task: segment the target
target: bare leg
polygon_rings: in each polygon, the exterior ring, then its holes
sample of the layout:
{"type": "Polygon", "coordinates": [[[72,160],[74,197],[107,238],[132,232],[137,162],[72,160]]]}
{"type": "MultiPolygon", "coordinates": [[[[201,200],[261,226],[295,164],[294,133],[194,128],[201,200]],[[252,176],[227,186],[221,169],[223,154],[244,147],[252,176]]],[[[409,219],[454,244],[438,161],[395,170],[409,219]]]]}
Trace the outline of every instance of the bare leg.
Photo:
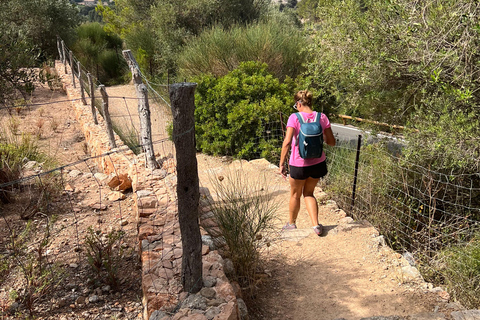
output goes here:
{"type": "Polygon", "coordinates": [[[306,180],[297,180],[290,177],[289,180],[291,188],[290,194],[289,207],[289,223],[293,225],[296,221],[300,208],[300,200],[306,180]]]}
{"type": "Polygon", "coordinates": [[[306,208],[311,220],[312,226],[316,226],[319,224],[318,219],[318,205],[315,197],[314,196],[314,191],[319,179],[309,178],[305,179],[305,184],[303,190],[303,195],[305,200],[306,208]]]}

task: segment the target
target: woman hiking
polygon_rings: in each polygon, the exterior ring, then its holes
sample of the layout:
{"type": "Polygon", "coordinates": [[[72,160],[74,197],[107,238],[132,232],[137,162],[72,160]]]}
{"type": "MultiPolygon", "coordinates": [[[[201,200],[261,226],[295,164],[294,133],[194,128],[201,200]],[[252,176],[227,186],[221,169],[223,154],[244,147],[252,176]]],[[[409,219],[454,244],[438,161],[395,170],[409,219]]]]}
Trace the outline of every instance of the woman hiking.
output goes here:
{"type": "Polygon", "coordinates": [[[307,211],[311,220],[312,226],[315,233],[319,236],[322,234],[322,226],[318,221],[318,207],[316,199],[314,196],[314,190],[320,178],[327,174],[326,157],[321,146],[324,142],[331,146],[335,146],[336,142],[331,127],[329,120],[325,114],[316,112],[312,110],[312,101],[313,97],[312,93],[306,90],[301,90],[295,94],[295,104],[293,107],[299,112],[291,114],[288,120],[286,135],[282,147],[279,169],[283,177],[287,178],[287,172],[285,164],[288,151],[291,148],[291,155],[289,161],[289,167],[290,173],[289,182],[291,187],[289,205],[289,220],[282,229],[285,230],[292,230],[297,228],[296,221],[300,208],[300,199],[303,194],[307,211]],[[307,123],[309,128],[314,128],[311,134],[305,134],[301,129],[309,130],[303,123],[307,123]],[[318,130],[318,122],[320,126],[317,139],[313,140],[315,135],[315,130],[318,130]],[[309,146],[314,146],[313,149],[308,150],[309,146]],[[311,123],[317,123],[316,127],[311,123]]]}

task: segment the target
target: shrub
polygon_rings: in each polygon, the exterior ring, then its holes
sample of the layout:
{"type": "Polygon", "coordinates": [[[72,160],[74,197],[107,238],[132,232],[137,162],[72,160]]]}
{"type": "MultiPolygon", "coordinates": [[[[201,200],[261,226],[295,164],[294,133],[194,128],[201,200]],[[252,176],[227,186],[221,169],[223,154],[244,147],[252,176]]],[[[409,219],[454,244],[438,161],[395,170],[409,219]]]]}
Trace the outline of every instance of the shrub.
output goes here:
{"type": "Polygon", "coordinates": [[[97,280],[101,282],[104,281],[115,288],[117,287],[119,283],[118,272],[120,264],[124,256],[124,252],[120,242],[123,239],[124,231],[118,230],[113,230],[105,235],[104,236],[100,230],[95,231],[92,227],[88,227],[85,239],[84,248],[85,246],[87,260],[97,280]]]}
{"type": "Polygon", "coordinates": [[[289,81],[282,83],[267,71],[267,65],[254,62],[245,62],[222,78],[207,75],[197,78],[198,85],[195,96],[196,106],[195,112],[197,149],[207,154],[236,156],[248,159],[259,157],[264,157],[271,160],[279,154],[282,142],[282,136],[281,131],[282,125],[280,113],[290,114],[293,101],[293,84],[289,81]]]}
{"type": "Polygon", "coordinates": [[[86,69],[96,76],[101,83],[110,84],[110,83],[117,84],[123,82],[123,75],[129,71],[125,61],[121,56],[119,51],[122,47],[122,41],[118,36],[107,34],[99,23],[94,23],[85,23],[77,28],[77,36],[78,38],[72,47],[72,51],[86,69]]]}
{"type": "Polygon", "coordinates": [[[268,70],[278,78],[283,80],[287,77],[296,78],[302,71],[306,56],[306,38],[302,35],[301,30],[290,21],[283,19],[278,19],[245,26],[241,25],[230,29],[225,29],[221,26],[217,26],[208,31],[203,32],[200,36],[188,43],[178,60],[180,71],[184,76],[207,74],[218,76],[223,76],[238,67],[241,62],[250,61],[256,61],[268,64],[268,70]]]}
{"type": "Polygon", "coordinates": [[[19,137],[3,132],[0,136],[0,168],[6,175],[6,181],[1,182],[6,182],[18,179],[20,175],[25,159],[32,161],[42,162],[47,160],[47,157],[41,154],[38,149],[36,141],[30,135],[23,134],[19,137]]]}
{"type": "Polygon", "coordinates": [[[257,275],[261,265],[261,253],[270,243],[273,233],[272,223],[281,204],[273,201],[273,192],[267,186],[265,177],[257,176],[253,177],[248,173],[241,170],[228,170],[221,180],[213,175],[209,177],[216,201],[210,200],[210,204],[213,214],[213,218],[217,223],[225,245],[228,257],[232,260],[235,271],[234,276],[242,287],[252,289],[254,284],[258,281],[257,275]]]}
{"type": "MultiPolygon", "coordinates": [[[[31,316],[32,315],[35,302],[41,297],[55,289],[61,282],[64,276],[64,272],[59,265],[49,263],[46,256],[46,253],[51,243],[52,239],[51,231],[56,220],[55,215],[45,220],[41,218],[40,223],[29,221],[20,233],[12,233],[7,243],[7,247],[12,253],[8,260],[12,270],[15,269],[19,270],[23,278],[24,290],[21,290],[22,294],[18,296],[25,304],[31,316]]],[[[19,291],[11,291],[17,296],[19,291]]]]}
{"type": "Polygon", "coordinates": [[[461,302],[466,308],[477,308],[480,303],[480,235],[477,234],[472,240],[465,244],[453,246],[443,251],[438,255],[436,264],[440,266],[439,271],[443,278],[448,291],[452,294],[454,299],[461,302]]]}

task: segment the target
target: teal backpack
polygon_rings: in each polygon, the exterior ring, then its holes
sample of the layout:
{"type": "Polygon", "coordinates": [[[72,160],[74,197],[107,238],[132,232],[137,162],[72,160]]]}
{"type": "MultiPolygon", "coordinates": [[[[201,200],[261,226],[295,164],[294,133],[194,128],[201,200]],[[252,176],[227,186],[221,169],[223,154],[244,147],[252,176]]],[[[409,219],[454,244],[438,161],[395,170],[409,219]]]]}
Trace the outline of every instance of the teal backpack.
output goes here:
{"type": "Polygon", "coordinates": [[[315,119],[311,122],[307,122],[299,111],[296,115],[300,123],[300,128],[299,133],[296,140],[296,145],[298,145],[301,158],[306,159],[319,158],[322,156],[323,148],[323,131],[322,127],[320,123],[321,113],[315,112],[315,119]]]}

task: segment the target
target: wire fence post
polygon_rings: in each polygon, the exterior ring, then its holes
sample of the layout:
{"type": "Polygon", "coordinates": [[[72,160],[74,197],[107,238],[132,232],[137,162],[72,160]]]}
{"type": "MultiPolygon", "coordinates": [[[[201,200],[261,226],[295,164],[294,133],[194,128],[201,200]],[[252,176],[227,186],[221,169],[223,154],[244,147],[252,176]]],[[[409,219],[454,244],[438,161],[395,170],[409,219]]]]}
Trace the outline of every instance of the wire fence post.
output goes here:
{"type": "Polygon", "coordinates": [[[82,74],[81,68],[81,64],[79,60],[77,63],[78,77],[80,88],[81,94],[81,98],[83,105],[87,105],[87,103],[85,97],[85,92],[83,82],[81,78],[82,74]]]}
{"type": "Polygon", "coordinates": [[[62,48],[61,41],[59,36],[57,36],[57,48],[59,55],[59,60],[62,61],[64,60],[62,54],[62,48]]]}
{"type": "Polygon", "coordinates": [[[194,96],[196,85],[195,83],[179,83],[171,85],[169,91],[171,102],[173,118],[173,140],[176,148],[177,168],[177,182],[178,214],[181,233],[183,254],[182,261],[182,284],[186,292],[197,293],[202,287],[202,264],[201,251],[202,243],[198,220],[199,190],[199,182],[195,143],[194,96]]]}
{"type": "Polygon", "coordinates": [[[94,85],[91,74],[89,73],[88,72],[87,76],[89,84],[90,90],[91,109],[93,118],[95,124],[98,125],[98,122],[96,114],[95,105],[94,85]]]}
{"type": "Polygon", "coordinates": [[[148,99],[148,92],[147,88],[143,83],[138,65],[131,51],[125,49],[122,53],[130,68],[134,85],[137,93],[138,101],[138,112],[140,120],[140,142],[146,154],[147,167],[153,170],[160,167],[155,157],[152,138],[152,134],[149,102],[148,99]]]}
{"type": "Polygon", "coordinates": [[[66,63],[67,63],[66,60],[66,53],[65,44],[63,40],[61,41],[62,49],[62,62],[64,66],[64,70],[65,74],[68,74],[66,63]]]}
{"type": "Polygon", "coordinates": [[[75,73],[73,61],[73,53],[70,49],[69,54],[69,63],[71,68],[72,78],[73,87],[76,88],[75,77],[75,73]]]}
{"type": "Polygon", "coordinates": [[[355,164],[354,177],[353,185],[352,198],[351,209],[353,212],[354,204],[355,204],[356,188],[358,172],[359,159],[361,146],[362,135],[358,135],[358,140],[357,147],[355,164]]]}
{"type": "Polygon", "coordinates": [[[110,116],[108,107],[108,96],[104,85],[100,85],[99,88],[103,101],[103,114],[106,124],[107,128],[107,132],[109,140],[110,147],[113,149],[117,147],[116,144],[113,130],[112,126],[112,122],[110,116]]]}

